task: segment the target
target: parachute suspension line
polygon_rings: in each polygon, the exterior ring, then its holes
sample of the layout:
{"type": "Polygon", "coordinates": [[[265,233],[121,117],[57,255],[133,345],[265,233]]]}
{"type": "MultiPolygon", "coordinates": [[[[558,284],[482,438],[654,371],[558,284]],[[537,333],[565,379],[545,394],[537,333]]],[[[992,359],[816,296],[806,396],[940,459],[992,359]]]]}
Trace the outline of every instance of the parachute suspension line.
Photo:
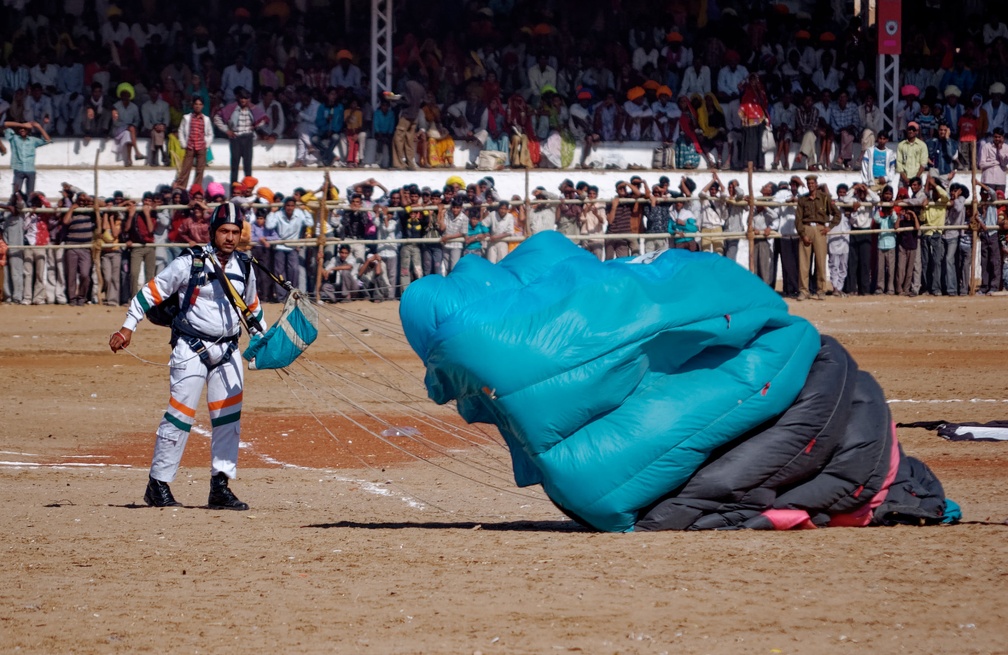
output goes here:
{"type": "MultiPolygon", "coordinates": [[[[533,498],[535,497],[516,492],[509,488],[501,488],[451,469],[428,458],[410,451],[391,441],[382,435],[371,430],[345,413],[337,409],[338,413],[347,420],[385,444],[415,459],[432,465],[446,472],[470,481],[479,483],[501,492],[511,493],[526,498],[533,498]]],[[[511,485],[511,479],[496,475],[485,467],[456,457],[435,444],[427,443],[410,436],[409,439],[460,465],[490,476],[507,484],[511,485]]],[[[333,390],[333,395],[339,397],[356,409],[381,424],[392,427],[388,422],[380,418],[354,402],[344,394],[333,390]]]]}
{"type": "MultiPolygon", "coordinates": [[[[350,331],[336,320],[337,325],[362,347],[391,368],[411,379],[415,379],[413,374],[398,364],[388,359],[350,331]]],[[[344,336],[338,333],[325,321],[326,327],[332,335],[339,339],[343,346],[352,352],[364,366],[368,364],[364,359],[347,341],[344,336]]],[[[380,374],[380,378],[386,381],[386,388],[398,391],[409,400],[414,402],[427,400],[425,396],[412,396],[380,374]]],[[[487,438],[490,442],[498,444],[501,448],[506,448],[506,444],[491,437],[480,429],[480,436],[487,438]]],[[[429,418],[434,419],[433,415],[427,414],[429,418]]]]}
{"type": "MultiPolygon", "coordinates": [[[[362,467],[374,473],[381,472],[363,458],[349,449],[345,443],[331,431],[300,397],[290,384],[291,379],[318,400],[322,400],[316,392],[302,383],[288,371],[284,368],[285,377],[280,375],[280,371],[276,371],[295,398],[306,407],[308,412],[325,432],[329,435],[331,439],[342,446],[344,450],[360,463],[362,467]]],[[[414,497],[423,503],[447,514],[451,514],[451,512],[430,501],[410,493],[391,482],[394,487],[406,497],[414,497]]]]}
{"type": "MultiPolygon", "coordinates": [[[[479,444],[452,433],[447,429],[421,420],[419,421],[453,439],[457,439],[468,445],[480,448],[481,452],[489,457],[494,466],[468,461],[466,457],[453,453],[446,447],[426,437],[406,434],[402,436],[428,448],[438,454],[488,474],[495,471],[498,475],[493,476],[505,482],[511,482],[507,476],[511,470],[509,464],[499,456],[499,451],[488,451],[479,444]]],[[[349,404],[363,413],[367,414],[377,422],[395,430],[397,428],[390,423],[368,412],[358,405],[348,400],[349,404]]],[[[318,367],[325,373],[331,373],[323,367],[318,367]]],[[[402,405],[405,409],[409,410],[408,406],[402,405]]],[[[324,382],[320,379],[320,383],[324,382]]]]}
{"type": "MultiPolygon", "coordinates": [[[[446,473],[489,488],[499,492],[504,493],[531,500],[547,501],[543,498],[515,491],[513,489],[497,487],[483,480],[461,473],[423,456],[412,452],[391,441],[370,429],[339,409],[335,411],[346,420],[374,437],[391,448],[400,452],[408,457],[428,464],[446,473]]],[[[320,402],[324,400],[312,388],[308,387],[298,380],[296,375],[292,377],[297,383],[320,402]]],[[[328,434],[335,436],[314,413],[310,412],[328,434]]],[[[361,408],[356,407],[379,422],[383,421],[361,408]]],[[[372,466],[368,465],[368,469],[375,470],[372,466]]],[[[432,506],[437,507],[437,505],[431,503],[432,506]]]]}
{"type": "Polygon", "coordinates": [[[400,326],[394,322],[375,319],[351,310],[337,309],[324,304],[316,304],[317,308],[323,313],[343,319],[352,324],[368,329],[379,328],[374,331],[403,345],[408,345],[408,342],[403,334],[400,326]]]}
{"type": "MultiPolygon", "coordinates": [[[[441,431],[451,437],[459,440],[466,444],[481,449],[487,454],[492,454],[485,449],[486,445],[498,446],[506,449],[506,445],[501,440],[493,438],[489,433],[470,426],[458,426],[448,422],[437,416],[411,406],[403,402],[392,399],[376,396],[377,400],[384,401],[397,407],[413,418],[433,429],[441,431]],[[463,434],[469,434],[475,437],[481,437],[480,441],[468,439],[463,434]]],[[[321,371],[343,382],[367,393],[377,393],[340,373],[332,371],[317,363],[308,359],[307,362],[321,371]]],[[[500,454],[494,451],[494,455],[500,454]]]]}

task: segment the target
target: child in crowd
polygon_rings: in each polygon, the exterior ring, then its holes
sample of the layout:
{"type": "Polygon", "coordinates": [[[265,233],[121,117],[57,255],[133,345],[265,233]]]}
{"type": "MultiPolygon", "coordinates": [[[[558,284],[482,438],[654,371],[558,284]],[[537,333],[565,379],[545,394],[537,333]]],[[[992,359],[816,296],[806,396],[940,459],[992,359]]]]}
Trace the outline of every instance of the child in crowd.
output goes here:
{"type": "Polygon", "coordinates": [[[484,243],[489,234],[489,228],[481,222],[480,209],[476,207],[472,207],[468,209],[469,221],[469,227],[465,241],[465,248],[463,256],[470,255],[484,256],[484,243]]]}
{"type": "MultiPolygon", "coordinates": [[[[881,232],[878,238],[878,257],[875,295],[884,294],[895,295],[896,246],[897,242],[897,236],[895,232],[881,232]]],[[[879,230],[893,230],[900,213],[900,207],[875,207],[875,220],[879,230]]],[[[881,199],[883,203],[891,203],[893,199],[893,190],[891,186],[886,186],[881,192],[881,199]]]]}

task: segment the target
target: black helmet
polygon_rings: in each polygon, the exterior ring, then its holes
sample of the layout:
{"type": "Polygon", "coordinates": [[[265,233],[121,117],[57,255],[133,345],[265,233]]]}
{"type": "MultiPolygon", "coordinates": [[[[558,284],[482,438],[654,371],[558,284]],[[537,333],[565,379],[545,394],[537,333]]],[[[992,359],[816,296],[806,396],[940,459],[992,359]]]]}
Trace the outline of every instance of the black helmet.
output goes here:
{"type": "Polygon", "coordinates": [[[215,233],[221,226],[229,224],[236,225],[240,230],[243,226],[243,218],[242,211],[233,203],[229,202],[225,202],[214,209],[211,216],[210,233],[210,237],[211,245],[214,241],[215,233]]]}

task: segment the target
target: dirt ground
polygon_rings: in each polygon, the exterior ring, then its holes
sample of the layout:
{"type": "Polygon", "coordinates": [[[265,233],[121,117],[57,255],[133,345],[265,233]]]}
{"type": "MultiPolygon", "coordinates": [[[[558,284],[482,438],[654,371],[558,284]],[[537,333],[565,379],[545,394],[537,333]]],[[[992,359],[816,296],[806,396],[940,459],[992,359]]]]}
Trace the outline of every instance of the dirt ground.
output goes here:
{"type": "MultiPolygon", "coordinates": [[[[750,532],[596,534],[568,522],[537,489],[516,489],[495,430],[465,424],[425,399],[422,368],[402,336],[395,303],[361,303],[324,310],[321,337],[289,375],[268,371],[247,373],[240,475],[233,487],[251,512],[207,511],[209,419],[201,407],[174,493],[186,507],[161,510],[142,505],[154,429],[167,402],[167,369],[107,350],[108,335],[122,322],[122,309],[0,306],[0,509],[6,562],[0,571],[0,651],[28,653],[739,653],[988,653],[1008,651],[1008,501],[1004,496],[1008,443],[949,443],[924,430],[899,430],[905,449],[930,464],[962,507],[967,522],[954,527],[838,529],[778,533],[750,532]]],[[[886,389],[896,421],[1004,419],[1008,406],[1007,298],[925,299],[840,299],[796,304],[793,309],[841,340],[886,389]]],[[[167,361],[166,330],[142,324],[131,350],[151,362],[167,361]]]]}

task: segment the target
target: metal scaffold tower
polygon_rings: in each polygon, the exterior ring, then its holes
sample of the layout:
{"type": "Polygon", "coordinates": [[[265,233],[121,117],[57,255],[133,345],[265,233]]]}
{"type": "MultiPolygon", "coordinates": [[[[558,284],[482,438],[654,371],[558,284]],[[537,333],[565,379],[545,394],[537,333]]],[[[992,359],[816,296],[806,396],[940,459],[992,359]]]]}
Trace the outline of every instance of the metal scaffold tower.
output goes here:
{"type": "Polygon", "coordinates": [[[371,0],[371,88],[370,99],[372,107],[377,107],[379,93],[392,90],[392,42],[393,20],[393,0],[371,0]]]}
{"type": "Polygon", "coordinates": [[[896,140],[900,137],[896,134],[897,122],[897,109],[899,98],[899,82],[900,78],[899,67],[900,55],[879,54],[878,59],[878,103],[883,116],[885,129],[890,133],[892,139],[896,140]]]}

